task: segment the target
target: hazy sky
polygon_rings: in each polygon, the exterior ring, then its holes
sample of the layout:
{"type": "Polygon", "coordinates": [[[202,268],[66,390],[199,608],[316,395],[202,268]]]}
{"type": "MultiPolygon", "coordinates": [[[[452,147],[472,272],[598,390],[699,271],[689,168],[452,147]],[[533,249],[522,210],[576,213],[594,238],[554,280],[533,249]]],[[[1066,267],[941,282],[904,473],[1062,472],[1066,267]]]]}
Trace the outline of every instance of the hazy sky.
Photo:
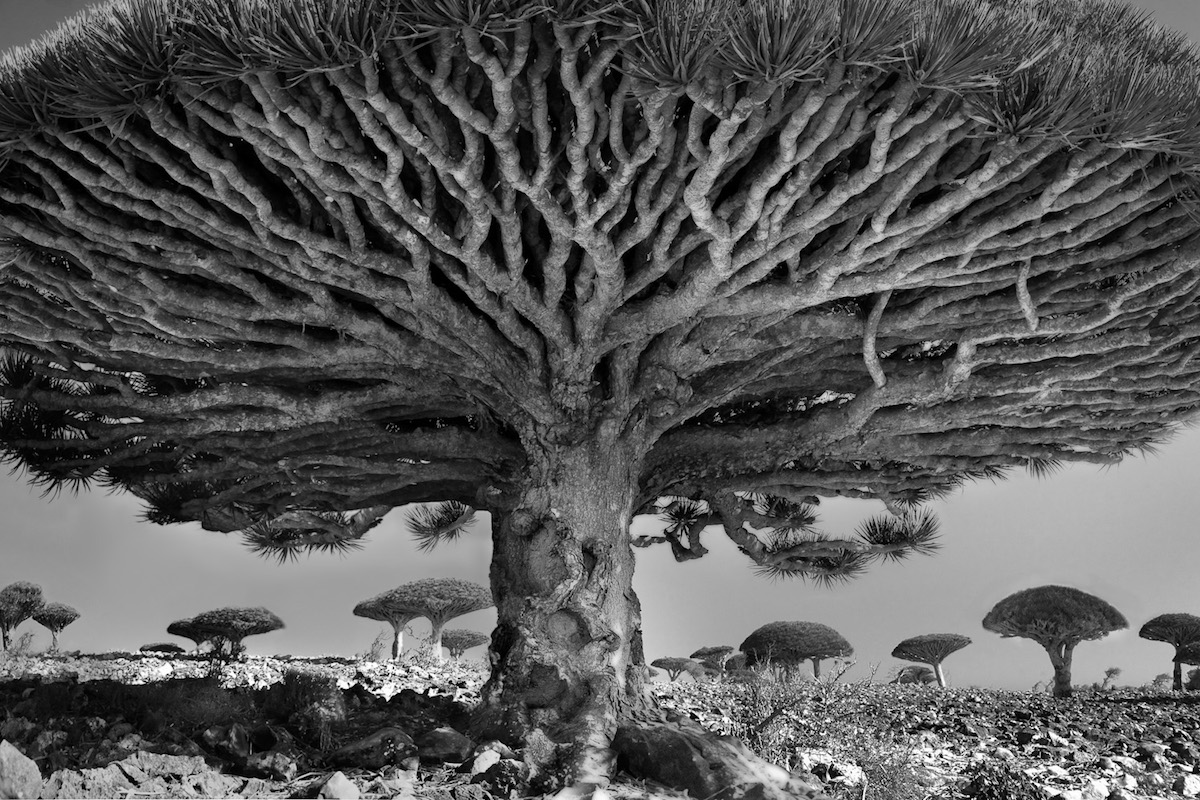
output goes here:
{"type": "MultiPolygon", "coordinates": [[[[851,584],[829,591],[799,582],[769,582],[753,576],[752,565],[715,529],[705,539],[711,553],[702,560],[676,565],[665,546],[639,551],[635,586],[641,598],[647,660],[720,644],[736,646],[757,626],[776,620],[812,620],[833,626],[855,646],[857,663],[849,677],[865,677],[874,663],[882,675],[904,664],[888,655],[897,642],[913,635],[936,632],[964,633],[975,641],[945,663],[950,683],[1024,689],[1051,676],[1047,655],[1025,639],[1005,640],[982,629],[980,621],[995,602],[1016,590],[1057,582],[1101,596],[1125,614],[1132,629],[1078,647],[1073,675],[1077,683],[1099,681],[1110,665],[1124,670],[1117,683],[1143,683],[1170,669],[1170,646],[1138,639],[1135,631],[1149,618],[1164,612],[1200,613],[1200,530],[1200,430],[1186,430],[1153,457],[1130,459],[1119,467],[1072,466],[1045,481],[1018,474],[1003,484],[974,484],[935,507],[944,528],[943,549],[935,556],[879,566],[851,584]]],[[[455,577],[486,583],[491,540],[482,528],[459,544],[424,555],[413,547],[396,511],[372,532],[365,548],[344,558],[317,555],[283,567],[250,555],[237,536],[206,532],[193,525],[156,527],[139,521],[140,505],[130,497],[94,492],[48,500],[13,476],[0,475],[0,586],[22,579],[41,584],[48,600],[70,603],[83,615],[59,637],[64,648],[98,652],[169,640],[164,630],[171,621],[219,606],[268,606],[288,624],[284,630],[246,640],[251,653],[354,654],[366,650],[383,625],[350,614],[356,602],[404,582],[426,577],[455,577]]],[[[0,0],[0,49],[27,41],[87,3],[76,0],[0,0]]],[[[1163,21],[1200,40],[1200,4],[1195,0],[1137,0],[1163,21]]],[[[830,532],[850,532],[859,520],[883,510],[877,501],[825,501],[821,524],[830,532]]],[[[490,632],[493,610],[461,617],[450,625],[490,632]]],[[[39,644],[49,644],[48,631],[29,621],[19,631],[36,630],[39,644]]],[[[427,632],[427,623],[414,623],[418,636],[427,632]]]]}

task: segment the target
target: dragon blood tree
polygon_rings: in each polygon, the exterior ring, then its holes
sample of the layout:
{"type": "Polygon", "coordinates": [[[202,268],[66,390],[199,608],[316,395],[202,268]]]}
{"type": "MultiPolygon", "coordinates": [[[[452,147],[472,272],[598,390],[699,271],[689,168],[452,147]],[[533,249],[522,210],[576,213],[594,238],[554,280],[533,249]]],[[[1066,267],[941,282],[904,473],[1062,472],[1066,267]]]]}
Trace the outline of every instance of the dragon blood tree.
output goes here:
{"type": "Polygon", "coordinates": [[[268,555],[353,547],[395,506],[451,502],[490,514],[497,622],[479,726],[512,740],[538,731],[559,744],[568,781],[603,780],[618,725],[647,725],[656,712],[644,689],[629,524],[634,515],[670,510],[668,529],[639,543],[667,542],[680,560],[703,555],[702,527],[713,521],[761,568],[776,575],[847,576],[877,558],[926,549],[933,527],[917,506],[974,478],[1080,460],[1110,463],[1161,440],[1198,404],[1200,106],[1197,59],[1182,36],[1153,28],[1140,13],[1108,2],[1045,0],[393,0],[120,0],[94,9],[0,64],[0,398],[0,437],[10,458],[50,486],[98,482],[145,499],[148,520],[240,532],[268,555]],[[832,495],[880,499],[894,515],[849,538],[812,534],[810,505],[832,495]]]}
{"type": "Polygon", "coordinates": [[[995,604],[982,621],[983,628],[1007,638],[1028,638],[1042,646],[1049,656],[1054,671],[1053,696],[1057,698],[1070,697],[1072,693],[1071,672],[1074,648],[1082,641],[1101,639],[1113,631],[1128,628],[1127,620],[1119,611],[1101,598],[1071,587],[1048,585],[1015,592],[995,604]]]}
{"type": "Polygon", "coordinates": [[[456,660],[460,659],[469,649],[490,643],[490,639],[488,635],[468,629],[451,629],[443,631],[442,644],[449,652],[452,658],[456,660]]]}
{"type": "Polygon", "coordinates": [[[926,663],[932,667],[939,687],[946,688],[945,676],[941,664],[949,655],[971,644],[971,638],[957,634],[926,634],[908,638],[896,645],[891,654],[895,658],[926,663]]]}
{"type": "MultiPolygon", "coordinates": [[[[1191,644],[1200,642],[1200,616],[1180,612],[1161,614],[1149,620],[1139,629],[1138,636],[1144,639],[1164,642],[1174,646],[1176,657],[1183,648],[1191,644]]],[[[1182,691],[1183,686],[1181,662],[1177,657],[1173,659],[1172,687],[1174,691],[1182,691]]]]}
{"type": "Polygon", "coordinates": [[[412,613],[412,618],[423,617],[429,620],[431,627],[428,655],[436,662],[442,662],[443,634],[446,625],[451,619],[494,606],[492,593],[480,585],[467,581],[450,578],[427,578],[401,585],[381,595],[383,604],[394,613],[412,613]]]}
{"type": "Polygon", "coordinates": [[[398,659],[403,648],[404,627],[413,620],[421,616],[419,612],[404,608],[397,608],[392,599],[393,592],[389,591],[380,594],[357,603],[352,611],[353,615],[387,623],[393,628],[393,635],[391,649],[391,657],[393,661],[398,659]]]}
{"type": "MultiPolygon", "coordinates": [[[[229,655],[236,658],[245,655],[245,646],[242,640],[247,636],[267,633],[285,628],[283,621],[272,612],[263,607],[242,608],[226,607],[203,612],[186,621],[198,633],[205,634],[215,642],[228,643],[229,655]]],[[[219,644],[215,650],[221,649],[219,644]]]]}
{"type": "Polygon", "coordinates": [[[44,605],[32,614],[32,618],[39,624],[47,628],[51,633],[52,638],[51,651],[55,653],[58,649],[58,636],[61,631],[80,617],[78,610],[66,604],[57,602],[51,602],[44,605]]]}
{"type": "Polygon", "coordinates": [[[811,662],[813,678],[820,678],[820,661],[835,658],[847,658],[853,655],[853,647],[834,629],[821,623],[798,621],[778,621],[765,624],[752,632],[742,643],[739,648],[747,657],[747,666],[752,667],[759,664],[767,664],[780,667],[790,678],[797,667],[805,661],[811,662]]]}
{"type": "Polygon", "coordinates": [[[12,631],[23,622],[31,618],[45,604],[41,586],[25,581],[17,581],[0,589],[0,644],[5,652],[10,648],[12,631]]]}

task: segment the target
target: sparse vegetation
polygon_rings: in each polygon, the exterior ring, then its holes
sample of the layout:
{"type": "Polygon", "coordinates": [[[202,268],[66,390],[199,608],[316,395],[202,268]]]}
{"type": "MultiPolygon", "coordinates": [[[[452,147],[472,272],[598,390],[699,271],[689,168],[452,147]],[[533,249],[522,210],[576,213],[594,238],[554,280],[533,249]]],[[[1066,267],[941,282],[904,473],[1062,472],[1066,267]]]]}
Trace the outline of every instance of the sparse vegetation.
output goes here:
{"type": "Polygon", "coordinates": [[[1073,651],[1081,641],[1101,639],[1112,631],[1127,628],[1128,623],[1122,614],[1102,599],[1071,587],[1050,585],[1020,591],[998,602],[984,618],[983,627],[1006,638],[1015,637],[1029,638],[1041,645],[1049,655],[1054,671],[1054,697],[1066,698],[1072,695],[1071,670],[1073,651]]]}

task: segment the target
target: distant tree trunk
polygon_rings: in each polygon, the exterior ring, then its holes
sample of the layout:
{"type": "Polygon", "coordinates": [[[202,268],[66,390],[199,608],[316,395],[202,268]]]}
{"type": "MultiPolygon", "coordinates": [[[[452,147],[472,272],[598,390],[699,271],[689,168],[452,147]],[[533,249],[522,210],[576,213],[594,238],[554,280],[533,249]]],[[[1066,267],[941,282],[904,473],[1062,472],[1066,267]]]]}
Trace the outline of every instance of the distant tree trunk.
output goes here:
{"type": "Polygon", "coordinates": [[[491,580],[498,617],[490,648],[494,671],[483,689],[477,728],[483,733],[517,744],[527,743],[535,730],[569,749],[568,763],[545,767],[563,771],[573,783],[603,782],[612,770],[610,741],[622,717],[653,712],[656,707],[646,690],[640,657],[640,609],[632,587],[634,560],[628,532],[640,462],[639,448],[582,438],[578,443],[546,448],[539,458],[531,459],[529,482],[517,506],[494,523],[491,580]]]}
{"type": "Polygon", "coordinates": [[[391,624],[394,632],[391,650],[391,657],[392,661],[398,660],[403,644],[403,626],[392,620],[391,624]]]}
{"type": "Polygon", "coordinates": [[[1074,645],[1058,643],[1046,648],[1051,660],[1054,671],[1053,697],[1065,698],[1072,696],[1071,673],[1071,665],[1074,645]]]}
{"type": "Polygon", "coordinates": [[[443,633],[447,620],[437,619],[431,618],[430,651],[430,655],[435,663],[442,663],[444,659],[442,651],[442,641],[443,633]]]}
{"type": "Polygon", "coordinates": [[[933,668],[939,687],[945,688],[947,684],[945,678],[941,663],[938,662],[930,664],[933,668]]]}
{"type": "Polygon", "coordinates": [[[7,652],[10,647],[10,631],[8,627],[0,627],[0,643],[2,646],[3,651],[7,652]]]}
{"type": "Polygon", "coordinates": [[[813,669],[813,675],[814,679],[818,679],[820,676],[820,665],[821,659],[817,658],[812,658],[811,661],[813,669]]]}
{"type": "Polygon", "coordinates": [[[50,650],[52,652],[58,652],[58,635],[61,629],[55,629],[51,628],[50,630],[52,637],[52,642],[50,650]]]}
{"type": "Polygon", "coordinates": [[[1182,667],[1182,663],[1179,661],[1173,661],[1173,690],[1178,692],[1183,690],[1182,667]]]}

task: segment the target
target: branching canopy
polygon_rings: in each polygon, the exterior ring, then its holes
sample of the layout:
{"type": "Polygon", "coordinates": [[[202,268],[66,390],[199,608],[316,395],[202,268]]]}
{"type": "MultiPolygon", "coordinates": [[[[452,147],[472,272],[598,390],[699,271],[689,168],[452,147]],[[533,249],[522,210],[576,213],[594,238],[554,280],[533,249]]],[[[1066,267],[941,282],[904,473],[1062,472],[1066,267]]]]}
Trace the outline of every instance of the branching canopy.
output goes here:
{"type": "Polygon", "coordinates": [[[798,621],[779,621],[766,624],[755,630],[742,643],[739,650],[746,655],[747,667],[767,663],[793,666],[807,660],[817,661],[829,658],[844,658],[853,655],[853,648],[835,629],[819,623],[798,621]]]}
{"type": "Polygon", "coordinates": [[[55,633],[59,632],[64,628],[79,618],[80,614],[74,607],[58,602],[52,602],[44,605],[32,614],[32,618],[38,623],[55,633]]]}
{"type": "Polygon", "coordinates": [[[892,657],[930,664],[939,664],[951,654],[971,644],[971,638],[962,635],[946,633],[942,634],[928,634],[912,637],[902,641],[891,652],[892,657]]]}
{"type": "Polygon", "coordinates": [[[402,610],[428,619],[436,627],[440,627],[450,619],[490,607],[494,605],[491,593],[488,589],[469,581],[447,578],[428,578],[404,584],[379,596],[385,598],[385,604],[388,609],[402,610]]]}
{"type": "Polygon", "coordinates": [[[1168,643],[1175,647],[1177,651],[1183,646],[1200,640],[1200,617],[1186,613],[1167,613],[1156,616],[1144,623],[1137,634],[1140,638],[1168,643]]]}
{"type": "Polygon", "coordinates": [[[1020,637],[1032,639],[1048,649],[1073,646],[1082,641],[1099,639],[1116,630],[1127,628],[1128,623],[1124,616],[1112,606],[1098,597],[1070,587],[1051,585],[1019,591],[1000,601],[988,612],[982,623],[984,628],[1005,637],[1020,637]]]}
{"type": "Polygon", "coordinates": [[[26,620],[30,619],[44,604],[41,586],[25,581],[17,581],[0,589],[0,627],[6,634],[26,620]]]}
{"type": "MultiPolygon", "coordinates": [[[[112,0],[0,60],[0,344],[0,438],[8,458],[50,489],[98,483],[142,497],[148,519],[245,532],[248,546],[284,561],[304,550],[352,547],[393,506],[444,501],[500,513],[517,505],[539,454],[602,434],[637,440],[637,510],[654,514],[668,497],[711,513],[750,558],[770,575],[853,576],[870,555],[927,551],[933,529],[911,506],[1018,466],[1043,474],[1068,461],[1111,463],[1162,440],[1198,405],[1200,60],[1183,39],[1106,0],[710,0],[516,0],[499,4],[356,0],[112,0]],[[865,529],[862,541],[809,541],[800,510],[829,495],[884,499],[899,522],[865,529]]],[[[680,513],[660,538],[684,558],[702,555],[693,513],[680,513]]]]}

